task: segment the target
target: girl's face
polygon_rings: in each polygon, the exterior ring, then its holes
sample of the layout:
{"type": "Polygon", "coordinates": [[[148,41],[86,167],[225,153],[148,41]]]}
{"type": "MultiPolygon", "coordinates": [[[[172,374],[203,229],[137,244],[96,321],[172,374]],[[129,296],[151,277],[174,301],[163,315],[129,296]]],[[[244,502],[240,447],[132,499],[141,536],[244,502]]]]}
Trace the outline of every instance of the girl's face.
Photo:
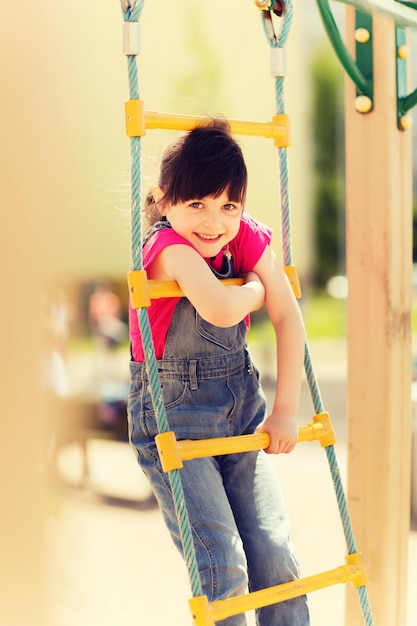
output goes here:
{"type": "Polygon", "coordinates": [[[164,212],[172,227],[178,234],[191,243],[202,256],[207,258],[216,256],[224,246],[232,240],[238,233],[243,208],[241,204],[230,200],[227,191],[217,198],[210,196],[200,199],[192,199],[182,203],[166,206],[164,212]]]}

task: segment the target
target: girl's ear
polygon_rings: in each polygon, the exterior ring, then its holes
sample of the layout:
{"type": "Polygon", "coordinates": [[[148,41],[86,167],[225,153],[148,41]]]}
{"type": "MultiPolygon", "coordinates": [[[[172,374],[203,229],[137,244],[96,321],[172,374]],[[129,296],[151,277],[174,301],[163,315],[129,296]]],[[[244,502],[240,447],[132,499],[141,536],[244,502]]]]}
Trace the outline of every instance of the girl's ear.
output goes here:
{"type": "Polygon", "coordinates": [[[162,198],[164,194],[162,190],[159,186],[153,186],[152,189],[152,194],[155,202],[158,203],[162,198]]]}

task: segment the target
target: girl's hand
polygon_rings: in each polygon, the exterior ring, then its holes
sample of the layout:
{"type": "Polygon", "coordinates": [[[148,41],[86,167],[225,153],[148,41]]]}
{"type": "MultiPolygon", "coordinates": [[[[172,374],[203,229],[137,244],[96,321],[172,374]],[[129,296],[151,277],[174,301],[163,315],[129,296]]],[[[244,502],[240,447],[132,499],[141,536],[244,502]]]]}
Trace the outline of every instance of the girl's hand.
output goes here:
{"type": "Polygon", "coordinates": [[[264,450],[269,454],[289,453],[295,448],[298,437],[298,430],[296,420],[294,416],[290,416],[286,414],[281,415],[272,413],[256,430],[257,433],[262,432],[267,432],[270,436],[270,445],[264,450]]]}
{"type": "Polygon", "coordinates": [[[253,271],[251,271],[246,274],[245,279],[245,284],[251,284],[257,292],[258,297],[251,311],[255,311],[260,309],[265,303],[265,289],[263,284],[258,275],[253,271]]]}

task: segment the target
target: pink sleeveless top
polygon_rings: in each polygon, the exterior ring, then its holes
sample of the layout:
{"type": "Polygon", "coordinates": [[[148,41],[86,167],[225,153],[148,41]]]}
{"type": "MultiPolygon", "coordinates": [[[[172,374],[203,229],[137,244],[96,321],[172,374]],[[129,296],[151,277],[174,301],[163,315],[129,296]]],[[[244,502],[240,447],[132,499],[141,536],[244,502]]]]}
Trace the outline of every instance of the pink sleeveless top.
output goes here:
{"type": "MultiPolygon", "coordinates": [[[[232,255],[236,275],[247,273],[253,269],[271,240],[272,230],[244,213],[242,217],[238,233],[234,239],[230,242],[228,247],[232,255]]],[[[160,360],[163,356],[166,337],[173,313],[180,298],[163,298],[154,300],[148,310],[156,358],[160,360]]],[[[155,233],[144,246],[143,253],[143,268],[147,270],[161,251],[168,245],[181,244],[193,247],[191,243],[182,238],[171,228],[166,228],[155,233]]],[[[144,354],[136,311],[130,307],[129,316],[130,338],[131,343],[132,359],[139,362],[144,362],[144,354]]],[[[223,261],[223,250],[213,259],[205,259],[209,265],[219,272],[223,261]]],[[[249,315],[246,320],[249,327],[249,315]]]]}

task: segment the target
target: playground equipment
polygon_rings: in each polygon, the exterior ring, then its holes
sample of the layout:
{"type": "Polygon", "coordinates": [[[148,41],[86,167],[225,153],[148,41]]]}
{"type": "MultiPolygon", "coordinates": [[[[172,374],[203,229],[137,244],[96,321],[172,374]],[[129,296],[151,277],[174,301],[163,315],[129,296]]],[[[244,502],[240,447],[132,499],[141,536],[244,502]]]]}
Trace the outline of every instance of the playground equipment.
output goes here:
{"type": "MultiPolygon", "coordinates": [[[[124,23],[124,51],[128,60],[130,100],[126,105],[126,130],[131,142],[132,174],[132,269],[128,278],[132,306],[137,310],[145,351],[147,368],[158,427],[158,447],[163,465],[169,476],[175,501],[193,598],[189,603],[195,626],[213,626],[215,622],[245,611],[281,601],[339,583],[352,582],[358,593],[364,623],[370,626],[374,623],[367,592],[367,575],[357,548],[334,449],[335,440],[329,416],[324,409],[307,344],[305,360],[306,373],[316,414],[312,424],[300,429],[299,440],[320,439],[327,456],[336,494],[348,551],[345,564],[333,570],[291,583],[211,604],[202,593],[181,483],[180,471],[183,461],[200,456],[265,448],[268,444],[267,435],[179,443],[169,428],[161,395],[147,311],[152,298],[178,295],[176,284],[156,285],[148,281],[141,262],[141,183],[140,164],[141,138],[149,128],[164,128],[186,130],[201,122],[202,118],[146,112],[139,96],[136,57],[139,53],[139,21],[144,1],[122,0],[124,23]]],[[[271,53],[271,65],[276,87],[276,113],[270,124],[232,121],[232,132],[273,138],[278,149],[281,184],[281,209],[283,240],[283,261],[296,295],[300,296],[298,281],[292,260],[287,157],[286,149],[289,144],[288,122],[284,104],[284,48],[291,23],[292,7],[290,2],[283,3],[256,0],[271,53]],[[273,19],[276,14],[282,14],[282,31],[276,36],[273,19]]],[[[369,335],[373,341],[371,349],[380,344],[377,353],[389,366],[385,373],[384,388],[377,391],[384,399],[401,377],[404,386],[407,379],[407,349],[398,345],[398,337],[406,338],[407,311],[410,307],[405,295],[408,270],[399,268],[399,255],[407,251],[405,210],[401,221],[403,228],[391,228],[392,215],[386,210],[382,221],[385,234],[395,232],[402,236],[402,244],[394,261],[391,246],[388,257],[390,264],[389,283],[382,296],[376,293],[376,301],[382,303],[380,318],[386,320],[393,311],[391,299],[396,300],[396,318],[389,323],[397,325],[394,331],[384,325],[385,341],[377,334],[369,335]],[[396,293],[396,285],[390,281],[396,271],[400,294],[396,293]]],[[[358,53],[355,62],[343,46],[324,0],[320,0],[321,12],[327,22],[327,30],[336,42],[337,53],[356,88],[354,113],[364,117],[371,112],[380,115],[380,85],[374,78],[373,62],[376,55],[371,42],[377,40],[379,25],[373,29],[373,18],[360,12],[355,27],[358,53]]],[[[407,97],[404,84],[404,45],[402,35],[397,32],[397,60],[393,65],[397,73],[397,94],[395,108],[390,101],[386,106],[390,110],[397,142],[404,143],[410,138],[404,137],[408,128],[407,112],[417,99],[415,92],[407,97]]],[[[396,452],[388,455],[389,461],[399,460],[399,450],[403,449],[407,428],[405,419],[399,436],[395,437],[396,452]]],[[[417,23],[409,3],[396,18],[402,24],[417,23]]],[[[381,612],[386,624],[405,623],[394,609],[386,614],[386,605],[381,612]]],[[[362,380],[364,371],[369,369],[362,352],[356,347],[350,351],[359,363],[362,380]]],[[[388,496],[392,499],[395,490],[389,475],[384,472],[390,492],[381,503],[387,505],[388,496]]],[[[403,454],[400,473],[406,484],[407,454],[403,454]]],[[[404,533],[398,524],[394,529],[397,541],[403,543],[404,533]]],[[[362,450],[369,444],[370,436],[368,431],[366,436],[360,435],[362,450]]],[[[379,274],[386,268],[385,261],[377,256],[379,274]]],[[[363,410],[358,409],[350,424],[358,422],[363,410]]],[[[385,413],[385,426],[392,425],[392,415],[385,413]]],[[[369,337],[361,336],[362,346],[369,346],[369,337]]],[[[407,411],[407,403],[403,392],[401,410],[407,411]]],[[[404,563],[402,558],[400,579],[404,583],[404,563]]],[[[349,397],[352,403],[354,385],[350,384],[349,397]]],[[[405,498],[402,494],[400,510],[404,512],[405,498]]],[[[361,156],[362,171],[366,173],[366,164],[361,156]]],[[[369,304],[369,299],[361,293],[362,301],[369,304]]],[[[355,289],[355,271],[350,289],[355,289]]],[[[365,0],[367,9],[376,5],[365,0]]],[[[363,494],[357,501],[364,506],[363,494]]],[[[368,472],[375,471],[368,461],[368,472]]],[[[394,404],[389,397],[390,408],[394,404]]],[[[395,245],[393,237],[389,243],[395,245]]]]}

